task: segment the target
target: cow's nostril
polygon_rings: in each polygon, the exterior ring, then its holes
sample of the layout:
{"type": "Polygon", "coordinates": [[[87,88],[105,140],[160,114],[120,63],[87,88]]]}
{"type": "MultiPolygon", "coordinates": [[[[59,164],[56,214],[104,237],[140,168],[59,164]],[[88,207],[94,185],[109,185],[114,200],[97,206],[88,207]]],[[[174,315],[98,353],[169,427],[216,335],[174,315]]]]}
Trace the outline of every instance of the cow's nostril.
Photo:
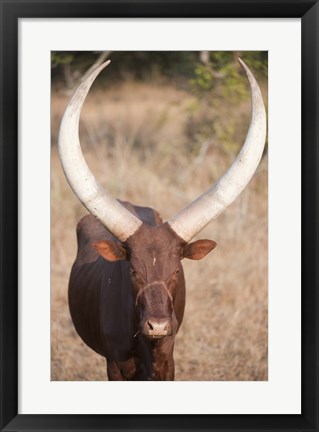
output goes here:
{"type": "Polygon", "coordinates": [[[161,337],[169,335],[172,333],[172,330],[170,322],[166,319],[150,319],[146,320],[143,327],[143,331],[144,335],[155,337],[161,337]]]}

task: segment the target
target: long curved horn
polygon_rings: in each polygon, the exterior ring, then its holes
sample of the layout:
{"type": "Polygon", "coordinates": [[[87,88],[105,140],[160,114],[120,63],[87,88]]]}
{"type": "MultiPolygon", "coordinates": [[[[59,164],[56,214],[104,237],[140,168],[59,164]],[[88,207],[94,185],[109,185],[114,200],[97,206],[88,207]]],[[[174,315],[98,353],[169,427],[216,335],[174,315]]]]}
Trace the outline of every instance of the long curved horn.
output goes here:
{"type": "Polygon", "coordinates": [[[98,183],[88,167],[83,156],[79,139],[79,120],[81,111],[84,101],[93,82],[98,75],[110,62],[109,59],[92,72],[84,82],[78,87],[65,112],[61,123],[59,135],[59,152],[64,172],[73,191],[86,208],[114,235],[121,241],[124,241],[138,229],[143,222],[131,213],[116,200],[98,183]]]}
{"type": "Polygon", "coordinates": [[[257,82],[252,73],[242,60],[238,59],[246,74],[250,84],[252,112],[249,130],[244,144],[235,161],[221,179],[199,197],[168,221],[169,226],[187,243],[211,221],[224,211],[237,197],[243,190],[249,182],[258,166],[264,149],[266,134],[266,113],[260,89],[257,82]]]}

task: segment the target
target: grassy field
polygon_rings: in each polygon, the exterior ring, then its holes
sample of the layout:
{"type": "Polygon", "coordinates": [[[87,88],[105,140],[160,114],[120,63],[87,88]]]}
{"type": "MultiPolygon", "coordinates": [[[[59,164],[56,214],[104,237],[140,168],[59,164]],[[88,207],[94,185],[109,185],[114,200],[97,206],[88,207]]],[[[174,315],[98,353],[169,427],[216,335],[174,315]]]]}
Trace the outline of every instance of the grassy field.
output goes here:
{"type": "MultiPolygon", "coordinates": [[[[80,136],[85,156],[91,169],[99,180],[115,197],[155,208],[166,220],[206,189],[223,174],[233,159],[238,147],[229,145],[230,137],[241,146],[249,125],[250,105],[249,98],[236,103],[225,100],[220,106],[209,106],[188,92],[169,82],[143,84],[130,80],[111,88],[95,86],[87,98],[81,117],[80,136]],[[209,139],[200,131],[203,125],[217,120],[215,132],[209,139]]],[[[176,380],[268,380],[268,286],[267,157],[264,157],[252,181],[238,199],[216,220],[212,222],[196,237],[212,239],[217,242],[217,248],[201,261],[183,260],[187,286],[187,299],[184,320],[176,339],[175,350],[176,380]]],[[[52,243],[51,266],[51,380],[107,380],[105,360],[86,346],[75,331],[68,310],[67,289],[70,270],[76,254],[75,226],[78,220],[86,212],[72,192],[63,174],[58,156],[56,143],[60,121],[69,98],[61,92],[52,91],[51,232],[52,243]]],[[[264,99],[267,99],[266,83],[262,83],[264,99]]]]}

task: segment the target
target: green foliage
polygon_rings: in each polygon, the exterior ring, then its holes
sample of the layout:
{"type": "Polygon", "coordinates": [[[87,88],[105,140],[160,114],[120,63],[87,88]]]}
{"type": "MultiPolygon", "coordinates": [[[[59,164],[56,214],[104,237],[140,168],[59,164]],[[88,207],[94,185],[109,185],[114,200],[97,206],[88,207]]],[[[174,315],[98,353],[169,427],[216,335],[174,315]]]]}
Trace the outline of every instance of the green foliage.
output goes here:
{"type": "MultiPolygon", "coordinates": [[[[213,90],[224,80],[229,91],[234,91],[240,96],[243,90],[238,87],[241,81],[241,69],[236,59],[240,55],[248,65],[263,78],[267,78],[267,52],[238,52],[222,51],[210,52],[208,64],[200,63],[200,51],[132,51],[122,52],[110,52],[109,56],[112,61],[112,65],[108,70],[108,80],[115,81],[123,80],[130,78],[137,80],[153,80],[155,76],[178,80],[182,86],[190,86],[194,91],[205,92],[213,90]]],[[[82,75],[96,60],[100,52],[89,51],[85,52],[67,51],[53,51],[51,55],[52,73],[52,80],[58,80],[63,78],[63,65],[70,65],[73,71],[77,71],[82,75]]]]}
{"type": "Polygon", "coordinates": [[[223,52],[211,52],[209,55],[209,61],[205,64],[197,62],[194,68],[194,76],[189,82],[192,90],[200,95],[208,91],[219,90],[223,97],[231,97],[240,100],[245,99],[248,94],[247,86],[245,82],[242,78],[242,70],[237,60],[238,56],[242,56],[245,62],[258,74],[263,78],[267,78],[267,53],[263,52],[247,52],[243,53],[223,52]]]}
{"type": "MultiPolygon", "coordinates": [[[[171,82],[189,93],[189,100],[185,108],[188,120],[185,125],[185,132],[190,141],[186,151],[196,154],[204,141],[209,140],[216,142],[221,150],[229,155],[236,153],[247,131],[247,119],[243,113],[249,112],[249,87],[243,71],[237,59],[241,57],[251,69],[258,80],[261,84],[267,80],[268,68],[268,53],[264,51],[245,51],[241,52],[223,51],[206,52],[194,51],[132,51],[128,52],[110,52],[109,57],[112,62],[106,74],[100,74],[99,83],[103,85],[103,80],[107,80],[108,85],[122,81],[129,80],[145,81],[161,85],[167,81],[171,82]]],[[[52,52],[52,83],[60,82],[64,88],[70,80],[73,85],[99,57],[99,52],[57,52],[52,52]]],[[[168,113],[164,110],[158,118],[157,127],[160,128],[167,121],[168,113]]]]}
{"type": "Polygon", "coordinates": [[[192,89],[196,91],[197,90],[203,91],[212,90],[214,85],[214,81],[212,72],[210,68],[210,67],[198,63],[195,67],[194,72],[194,76],[195,77],[190,80],[190,85],[192,89]]]}
{"type": "Polygon", "coordinates": [[[254,73],[258,78],[263,79],[267,79],[268,77],[268,52],[266,51],[248,51],[243,54],[243,59],[246,63],[254,72],[254,73]]]}
{"type": "MultiPolygon", "coordinates": [[[[197,52],[143,51],[131,51],[127,52],[122,51],[118,52],[111,52],[109,57],[112,61],[112,66],[108,70],[108,81],[119,81],[129,79],[148,81],[160,77],[171,79],[176,79],[191,78],[193,74],[194,65],[198,58],[197,52]]],[[[68,64],[71,66],[73,71],[77,71],[83,74],[96,60],[99,53],[95,52],[71,52],[53,51],[51,55],[52,75],[53,81],[59,81],[63,80],[63,65],[68,64]]]]}
{"type": "Polygon", "coordinates": [[[196,150],[204,140],[211,139],[218,142],[223,151],[230,155],[236,154],[241,143],[239,137],[243,137],[246,133],[245,123],[247,119],[241,117],[242,111],[246,110],[245,104],[249,99],[249,88],[242,69],[237,59],[241,57],[253,71],[260,83],[267,79],[268,65],[268,52],[210,52],[204,63],[197,62],[194,68],[194,75],[189,81],[190,89],[199,103],[192,102],[192,109],[189,113],[189,121],[186,128],[191,143],[196,150]],[[229,112],[229,106],[236,107],[234,112],[229,112]],[[201,136],[198,136],[198,130],[202,131],[201,136]]]}
{"type": "Polygon", "coordinates": [[[74,60],[74,54],[70,52],[61,52],[53,51],[51,54],[51,67],[54,68],[59,66],[60,65],[71,64],[74,60]]]}

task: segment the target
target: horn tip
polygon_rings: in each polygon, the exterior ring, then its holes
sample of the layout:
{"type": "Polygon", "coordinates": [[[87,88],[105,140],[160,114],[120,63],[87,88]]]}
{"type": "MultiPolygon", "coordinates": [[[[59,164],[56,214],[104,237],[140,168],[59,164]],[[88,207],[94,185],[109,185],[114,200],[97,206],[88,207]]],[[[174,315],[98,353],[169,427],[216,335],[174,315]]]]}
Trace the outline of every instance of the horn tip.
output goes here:
{"type": "Polygon", "coordinates": [[[102,68],[100,69],[103,69],[108,66],[111,62],[111,60],[109,59],[107,60],[103,63],[102,63],[100,67],[102,68]]]}
{"type": "Polygon", "coordinates": [[[93,73],[94,74],[95,72],[95,76],[94,79],[95,79],[97,75],[111,63],[111,60],[109,59],[107,60],[98,66],[93,73]]]}

